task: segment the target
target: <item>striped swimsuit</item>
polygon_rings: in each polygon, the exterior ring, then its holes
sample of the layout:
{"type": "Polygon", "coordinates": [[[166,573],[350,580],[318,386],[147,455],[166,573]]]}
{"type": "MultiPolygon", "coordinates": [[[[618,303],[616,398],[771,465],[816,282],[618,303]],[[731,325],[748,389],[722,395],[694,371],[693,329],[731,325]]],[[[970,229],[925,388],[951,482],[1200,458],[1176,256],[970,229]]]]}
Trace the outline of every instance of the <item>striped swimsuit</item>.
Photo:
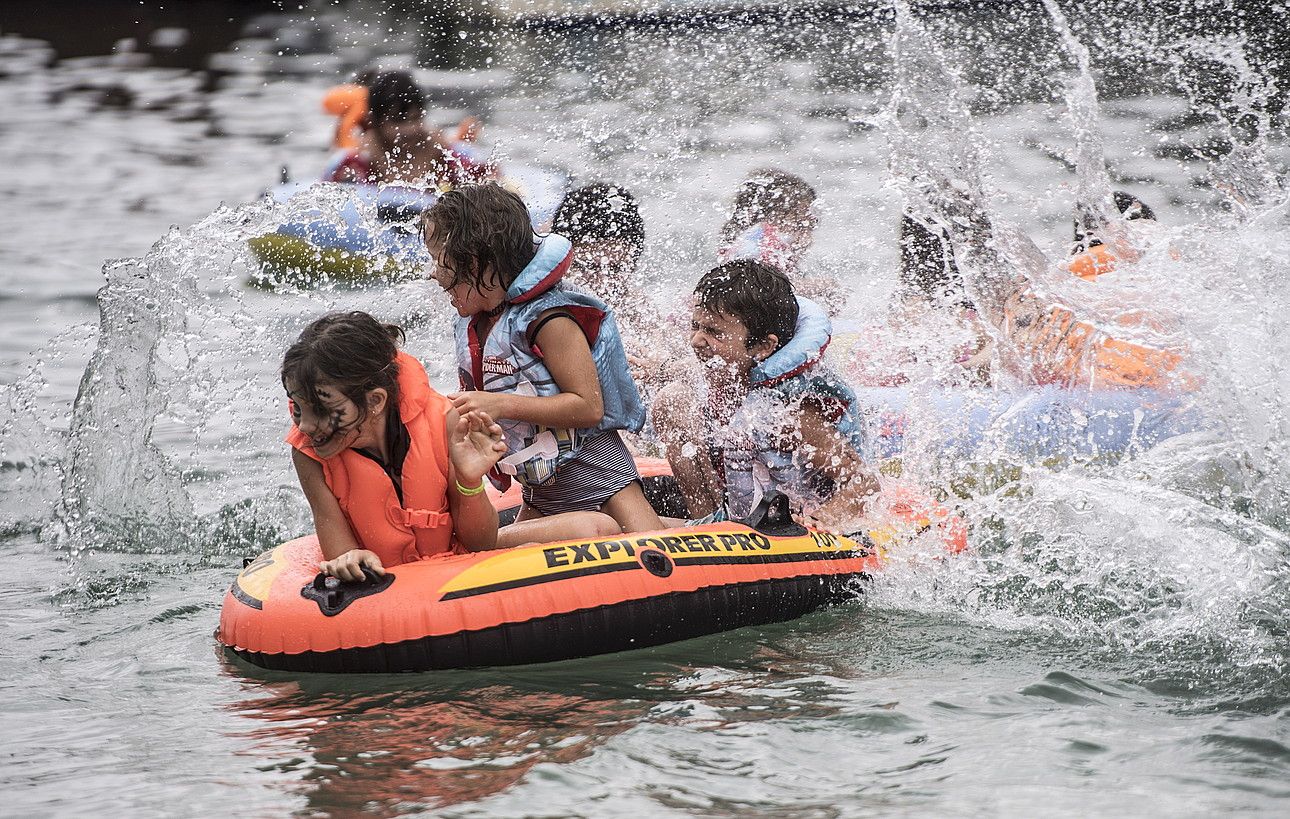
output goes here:
{"type": "Polygon", "coordinates": [[[524,502],[546,516],[576,511],[599,511],[608,499],[621,490],[640,478],[633,459],[617,430],[608,430],[585,440],[574,458],[561,464],[557,469],[554,478],[542,485],[526,486],[522,491],[524,502]]]}

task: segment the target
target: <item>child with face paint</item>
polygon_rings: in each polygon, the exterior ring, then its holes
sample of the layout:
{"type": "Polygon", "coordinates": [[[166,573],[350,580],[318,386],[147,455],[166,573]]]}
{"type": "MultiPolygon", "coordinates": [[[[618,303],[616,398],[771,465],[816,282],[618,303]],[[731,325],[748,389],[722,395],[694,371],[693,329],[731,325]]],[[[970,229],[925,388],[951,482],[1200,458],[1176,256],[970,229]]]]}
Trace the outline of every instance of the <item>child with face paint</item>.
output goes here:
{"type": "Polygon", "coordinates": [[[590,512],[498,529],[498,515],[484,490],[483,476],[506,452],[501,427],[482,410],[459,411],[429,385],[425,370],[415,358],[397,349],[403,332],[362,312],[329,314],[310,324],[285,354],[280,372],[294,422],[287,438],[299,480],[310,505],[324,559],[319,570],[344,580],[361,580],[365,569],[381,576],[386,567],[445,554],[509,547],[528,542],[599,536],[619,531],[611,518],[590,512]]]}

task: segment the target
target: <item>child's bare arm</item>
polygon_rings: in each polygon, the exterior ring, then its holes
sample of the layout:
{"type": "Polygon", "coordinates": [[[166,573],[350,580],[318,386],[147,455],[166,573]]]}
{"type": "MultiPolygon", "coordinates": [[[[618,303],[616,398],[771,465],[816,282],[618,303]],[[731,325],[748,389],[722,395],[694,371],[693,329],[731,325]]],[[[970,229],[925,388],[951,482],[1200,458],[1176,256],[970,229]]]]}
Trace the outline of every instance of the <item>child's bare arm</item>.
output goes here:
{"type": "Polygon", "coordinates": [[[543,351],[545,363],[560,391],[558,395],[541,397],[517,395],[512,393],[464,392],[451,396],[455,409],[462,414],[474,411],[483,412],[495,418],[519,420],[554,428],[594,428],[603,418],[603,400],[598,376],[587,339],[579,325],[571,318],[560,314],[560,307],[539,315],[538,322],[552,314],[557,317],[542,324],[535,340],[537,346],[543,351]]]}
{"type": "Polygon", "coordinates": [[[322,465],[298,450],[292,449],[293,462],[302,488],[313,513],[315,528],[325,561],[320,564],[320,570],[343,580],[358,581],[364,578],[361,566],[366,566],[379,576],[385,574],[380,559],[372,552],[362,549],[353,534],[335,496],[325,482],[322,465]]]}
{"type": "Polygon", "coordinates": [[[708,454],[701,421],[703,409],[692,384],[677,381],[660,390],[653,403],[653,419],[656,432],[666,448],[666,455],[691,517],[696,518],[709,514],[722,504],[724,500],[721,477],[708,454]]]}
{"type": "Polygon", "coordinates": [[[498,548],[498,515],[489,497],[482,489],[485,474],[506,452],[501,428],[489,417],[481,413],[462,415],[450,409],[445,419],[450,451],[450,485],[448,493],[449,508],[458,541],[470,551],[480,551],[498,548]],[[457,486],[465,486],[468,490],[479,487],[480,491],[464,495],[457,486]]]}
{"type": "Polygon", "coordinates": [[[844,528],[852,526],[865,512],[868,498],[879,491],[880,486],[875,476],[851,445],[842,437],[835,426],[823,417],[818,407],[806,402],[799,416],[802,452],[812,465],[832,480],[836,488],[835,495],[813,512],[813,517],[826,525],[844,528]]]}

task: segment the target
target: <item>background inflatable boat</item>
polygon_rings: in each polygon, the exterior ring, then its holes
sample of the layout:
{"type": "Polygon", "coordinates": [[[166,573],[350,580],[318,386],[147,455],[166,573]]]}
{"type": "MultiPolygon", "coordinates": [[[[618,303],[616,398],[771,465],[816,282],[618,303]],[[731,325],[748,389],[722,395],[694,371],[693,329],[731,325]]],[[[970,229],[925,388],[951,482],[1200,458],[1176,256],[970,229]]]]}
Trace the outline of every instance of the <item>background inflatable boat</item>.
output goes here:
{"type": "Polygon", "coordinates": [[[916,392],[903,387],[875,387],[855,389],[866,419],[870,451],[865,454],[872,460],[902,456],[908,447],[929,447],[947,456],[964,459],[1010,455],[1029,460],[1115,456],[1147,449],[1165,439],[1204,428],[1205,419],[1193,395],[1139,390],[1111,390],[1099,391],[1046,388],[1015,392],[976,390],[939,390],[916,392]]]}
{"type": "MultiPolygon", "coordinates": [[[[328,284],[353,287],[389,282],[417,275],[416,270],[430,260],[419,233],[419,215],[436,201],[436,194],[406,187],[314,182],[277,184],[267,195],[277,202],[297,211],[274,232],[247,241],[257,264],[249,283],[266,288],[290,287],[307,288],[328,284]]],[[[563,198],[568,178],[555,172],[519,166],[507,168],[499,182],[517,193],[527,204],[536,229],[545,230],[563,198]]]]}

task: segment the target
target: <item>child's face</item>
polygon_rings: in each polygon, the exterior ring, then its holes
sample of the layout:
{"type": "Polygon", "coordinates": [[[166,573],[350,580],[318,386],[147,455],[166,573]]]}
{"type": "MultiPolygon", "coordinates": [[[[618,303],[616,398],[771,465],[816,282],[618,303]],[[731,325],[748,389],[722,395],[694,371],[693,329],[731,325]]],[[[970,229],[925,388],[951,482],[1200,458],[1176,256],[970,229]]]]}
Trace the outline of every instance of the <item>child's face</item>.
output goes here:
{"type": "Polygon", "coordinates": [[[635,268],[633,248],[628,243],[609,240],[587,240],[574,244],[573,260],[567,280],[588,289],[602,298],[614,302],[628,296],[632,288],[632,278],[635,268]]]}
{"type": "Polygon", "coordinates": [[[329,385],[319,385],[315,391],[323,403],[324,413],[320,413],[312,407],[297,383],[289,379],[286,384],[293,422],[309,439],[316,455],[320,458],[331,458],[351,446],[360,445],[362,414],[358,406],[337,389],[329,385]]]}
{"type": "Polygon", "coordinates": [[[749,348],[747,328],[739,318],[723,312],[712,311],[697,305],[692,312],[690,345],[699,361],[706,366],[727,366],[742,374],[746,374],[761,358],[758,354],[764,344],[749,348]]]}
{"type": "Polygon", "coordinates": [[[608,239],[590,239],[577,242],[574,247],[574,255],[573,264],[588,278],[608,273],[612,274],[632,269],[634,254],[632,246],[627,242],[608,239]]]}
{"type": "Polygon", "coordinates": [[[460,316],[467,317],[491,311],[505,300],[505,291],[490,283],[477,287],[464,276],[458,276],[456,271],[450,266],[450,261],[444,251],[444,244],[434,240],[434,226],[432,222],[426,226],[424,234],[426,245],[434,261],[433,270],[431,276],[449,296],[452,304],[460,316]]]}
{"type": "Polygon", "coordinates": [[[814,208],[814,201],[800,203],[792,217],[786,220],[780,227],[788,237],[793,251],[799,253],[805,252],[813,243],[813,237],[818,221],[814,208]]]}

